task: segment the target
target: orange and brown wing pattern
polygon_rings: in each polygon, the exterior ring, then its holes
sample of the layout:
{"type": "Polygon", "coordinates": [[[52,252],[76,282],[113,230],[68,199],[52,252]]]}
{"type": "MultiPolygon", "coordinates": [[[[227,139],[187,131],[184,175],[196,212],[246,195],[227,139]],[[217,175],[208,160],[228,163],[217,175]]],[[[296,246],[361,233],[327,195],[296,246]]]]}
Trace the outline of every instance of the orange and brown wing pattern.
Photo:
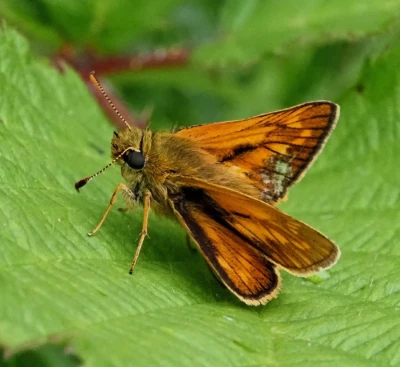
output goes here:
{"type": "MultiPolygon", "coordinates": [[[[229,233],[227,245],[232,246],[232,236],[245,242],[260,253],[264,254],[268,260],[278,267],[298,276],[307,276],[334,265],[340,256],[340,250],[333,242],[316,230],[282,212],[276,208],[264,202],[224,187],[210,184],[204,181],[192,178],[180,178],[184,195],[183,202],[188,201],[196,207],[196,203],[201,203],[201,211],[205,217],[199,224],[206,235],[211,231],[221,232],[221,238],[229,233]],[[210,229],[214,224],[218,223],[217,229],[210,229]],[[211,218],[209,224],[206,218],[211,218]]],[[[217,243],[223,239],[210,238],[212,244],[217,243]]]]}
{"type": "Polygon", "coordinates": [[[264,304],[276,297],[280,287],[280,276],[274,264],[271,263],[261,251],[249,244],[248,239],[230,225],[220,211],[220,207],[208,201],[209,197],[204,191],[185,187],[179,195],[172,199],[173,206],[177,217],[197,245],[210,266],[225,285],[240,299],[250,305],[257,305],[264,304]]]}
{"type": "Polygon", "coordinates": [[[205,150],[216,156],[218,161],[228,166],[232,166],[260,190],[260,198],[268,202],[277,202],[285,196],[287,189],[299,179],[316,157],[335,125],[339,114],[339,107],[331,102],[321,101],[307,103],[283,110],[253,117],[248,119],[201,125],[183,129],[175,133],[176,135],[196,140],[205,150]]]}

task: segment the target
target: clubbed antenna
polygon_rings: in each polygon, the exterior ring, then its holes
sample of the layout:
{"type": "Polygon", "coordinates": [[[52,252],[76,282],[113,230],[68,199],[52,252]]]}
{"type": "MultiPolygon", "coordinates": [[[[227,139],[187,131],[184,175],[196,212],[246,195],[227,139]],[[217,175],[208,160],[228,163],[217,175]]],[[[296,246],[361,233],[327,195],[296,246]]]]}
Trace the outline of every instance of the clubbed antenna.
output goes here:
{"type": "Polygon", "coordinates": [[[93,71],[92,71],[89,76],[92,83],[97,87],[104,97],[108,102],[114,111],[121,120],[122,120],[129,130],[131,130],[131,128],[127,121],[126,120],[120,113],[115,106],[108,96],[99,82],[95,76],[95,72],[93,71]]]}
{"type": "Polygon", "coordinates": [[[102,169],[96,173],[88,177],[82,179],[76,182],[75,185],[76,190],[79,192],[79,189],[85,185],[94,178],[103,172],[112,165],[122,158],[122,157],[126,152],[131,150],[135,150],[136,149],[130,147],[126,149],[115,158],[108,164],[102,169]]]}

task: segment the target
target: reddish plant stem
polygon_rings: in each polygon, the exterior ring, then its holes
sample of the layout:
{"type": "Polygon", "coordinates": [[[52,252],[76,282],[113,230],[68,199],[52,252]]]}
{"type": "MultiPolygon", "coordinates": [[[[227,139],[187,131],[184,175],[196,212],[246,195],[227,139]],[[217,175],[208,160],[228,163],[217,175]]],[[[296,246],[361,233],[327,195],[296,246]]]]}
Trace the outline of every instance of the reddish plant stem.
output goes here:
{"type": "Polygon", "coordinates": [[[133,56],[126,56],[101,58],[94,60],[83,68],[81,67],[82,72],[90,73],[92,70],[96,70],[96,74],[103,75],[125,71],[135,71],[147,69],[165,68],[176,67],[180,67],[186,64],[189,56],[188,51],[175,49],[177,50],[158,50],[153,53],[133,56]]]}

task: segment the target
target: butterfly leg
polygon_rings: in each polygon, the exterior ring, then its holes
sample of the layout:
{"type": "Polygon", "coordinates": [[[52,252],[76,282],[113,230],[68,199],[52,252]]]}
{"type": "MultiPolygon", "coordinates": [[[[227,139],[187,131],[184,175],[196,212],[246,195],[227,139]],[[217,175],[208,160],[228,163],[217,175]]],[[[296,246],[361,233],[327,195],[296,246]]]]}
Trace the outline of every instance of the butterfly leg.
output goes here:
{"type": "Polygon", "coordinates": [[[139,240],[138,246],[135,253],[129,272],[131,275],[133,271],[138,259],[144,240],[147,235],[148,221],[148,217],[150,209],[151,197],[151,193],[147,190],[145,193],[143,200],[144,202],[144,209],[143,218],[142,231],[139,240]]]}
{"type": "Polygon", "coordinates": [[[116,187],[116,188],[110,200],[110,202],[101,219],[97,226],[90,232],[87,234],[90,236],[94,235],[100,228],[102,225],[110,210],[114,203],[115,203],[117,194],[121,189],[126,193],[128,197],[133,197],[134,199],[135,195],[125,184],[121,183],[116,187]]]}

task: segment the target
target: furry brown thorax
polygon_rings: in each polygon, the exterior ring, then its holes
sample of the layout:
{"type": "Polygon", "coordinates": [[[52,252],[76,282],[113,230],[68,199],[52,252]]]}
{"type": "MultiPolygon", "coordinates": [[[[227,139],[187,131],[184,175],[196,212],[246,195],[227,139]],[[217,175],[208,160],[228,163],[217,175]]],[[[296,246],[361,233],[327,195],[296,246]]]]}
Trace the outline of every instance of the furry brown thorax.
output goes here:
{"type": "Polygon", "coordinates": [[[142,195],[147,189],[151,192],[153,201],[152,208],[157,212],[165,214],[171,214],[167,198],[179,193],[180,187],[177,183],[178,177],[195,177],[216,184],[228,187],[255,197],[259,198],[259,192],[254,186],[243,181],[233,167],[230,168],[218,162],[214,156],[202,149],[200,145],[194,140],[177,136],[172,133],[162,132],[153,132],[147,129],[143,130],[132,128],[114,134],[111,144],[111,151],[113,159],[130,147],[142,153],[145,159],[144,167],[140,169],[132,169],[123,158],[118,161],[121,166],[121,173],[131,191],[136,195],[138,201],[142,202],[142,195]]]}

